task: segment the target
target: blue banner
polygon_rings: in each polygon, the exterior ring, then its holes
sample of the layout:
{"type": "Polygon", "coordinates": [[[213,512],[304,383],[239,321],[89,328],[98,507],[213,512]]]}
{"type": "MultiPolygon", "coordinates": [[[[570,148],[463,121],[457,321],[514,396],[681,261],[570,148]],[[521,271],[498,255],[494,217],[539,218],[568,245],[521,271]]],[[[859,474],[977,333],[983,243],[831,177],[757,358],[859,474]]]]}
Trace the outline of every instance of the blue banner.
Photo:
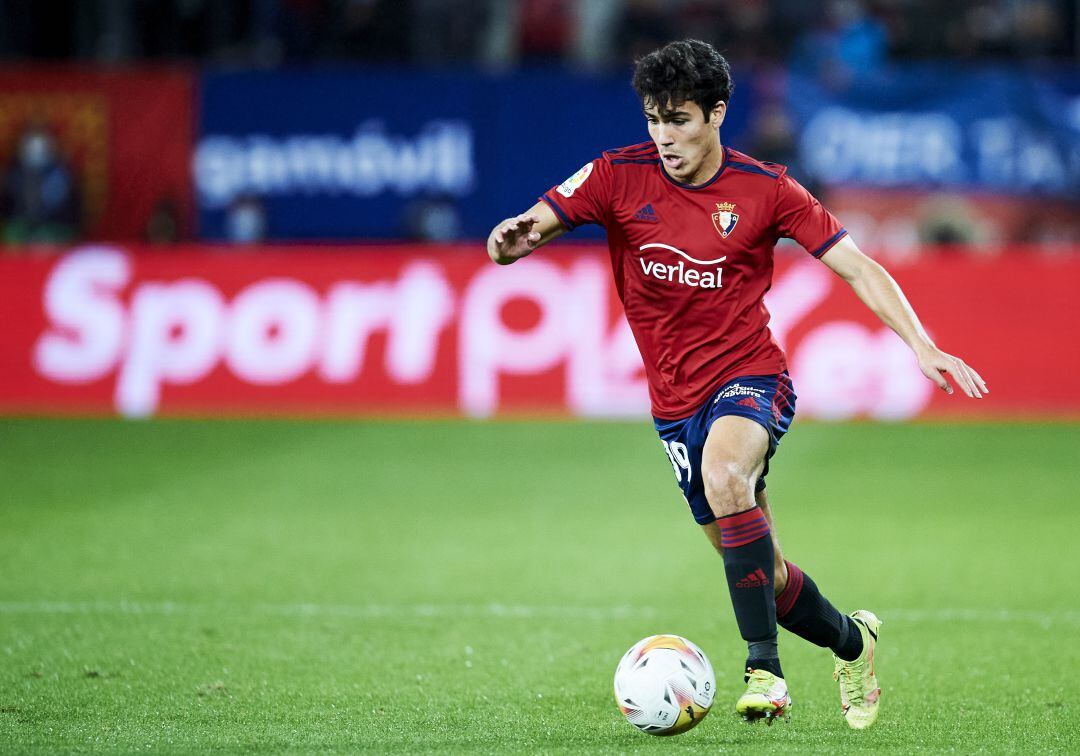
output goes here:
{"type": "MultiPolygon", "coordinates": [[[[646,125],[627,73],[588,77],[555,70],[519,71],[504,75],[457,72],[342,69],[338,70],[208,73],[202,78],[199,139],[194,160],[201,237],[215,239],[226,238],[230,209],[247,198],[256,198],[265,212],[268,237],[282,239],[392,239],[416,235],[417,214],[427,210],[450,225],[446,233],[482,239],[499,220],[529,208],[541,192],[559,183],[604,150],[648,139],[646,125]]],[[[732,109],[724,128],[729,135],[746,127],[746,107],[732,109]]],[[[573,233],[579,238],[600,236],[600,229],[586,227],[573,233]]],[[[750,82],[738,92],[749,103],[750,82]]]]}
{"type": "MultiPolygon", "coordinates": [[[[627,72],[611,76],[580,76],[558,71],[527,71],[504,75],[467,73],[344,70],[207,73],[202,80],[200,135],[193,164],[203,238],[225,238],[230,209],[252,196],[262,205],[271,239],[388,239],[415,235],[416,214],[434,208],[434,217],[465,237],[484,238],[497,221],[528,209],[542,192],[559,183],[604,150],[648,139],[646,124],[627,72]]],[[[746,114],[735,112],[724,128],[733,131],[746,122],[746,114]]],[[[599,230],[582,229],[575,237],[599,236],[599,230]]]]}
{"type": "Polygon", "coordinates": [[[963,189],[1029,196],[1080,197],[1080,74],[1075,71],[1059,74],[1029,73],[1000,69],[966,70],[940,66],[918,66],[857,80],[845,89],[834,89],[808,76],[792,75],[788,104],[799,125],[799,165],[804,172],[826,185],[963,189]]]}

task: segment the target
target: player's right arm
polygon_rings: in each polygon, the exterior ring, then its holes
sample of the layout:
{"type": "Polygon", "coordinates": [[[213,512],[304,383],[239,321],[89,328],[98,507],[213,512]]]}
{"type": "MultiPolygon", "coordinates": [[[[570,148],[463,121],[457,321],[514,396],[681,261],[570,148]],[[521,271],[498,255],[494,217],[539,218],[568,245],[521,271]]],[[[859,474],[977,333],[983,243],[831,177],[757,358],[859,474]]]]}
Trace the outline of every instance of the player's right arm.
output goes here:
{"type": "Polygon", "coordinates": [[[530,254],[531,252],[565,233],[567,229],[547,203],[542,201],[537,203],[525,213],[502,221],[492,230],[487,240],[487,252],[492,260],[501,265],[509,264],[530,254]]]}

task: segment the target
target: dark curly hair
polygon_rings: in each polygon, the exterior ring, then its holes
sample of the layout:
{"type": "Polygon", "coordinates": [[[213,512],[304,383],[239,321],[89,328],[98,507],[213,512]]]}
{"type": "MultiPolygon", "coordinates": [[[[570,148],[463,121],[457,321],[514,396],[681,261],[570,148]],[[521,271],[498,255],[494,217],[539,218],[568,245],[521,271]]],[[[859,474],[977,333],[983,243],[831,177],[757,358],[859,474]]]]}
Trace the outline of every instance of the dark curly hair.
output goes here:
{"type": "Polygon", "coordinates": [[[719,101],[728,102],[734,89],[729,63],[713,46],[700,40],[691,39],[669,43],[637,60],[632,85],[646,107],[655,105],[662,111],[673,109],[687,101],[698,103],[706,118],[719,101]]]}

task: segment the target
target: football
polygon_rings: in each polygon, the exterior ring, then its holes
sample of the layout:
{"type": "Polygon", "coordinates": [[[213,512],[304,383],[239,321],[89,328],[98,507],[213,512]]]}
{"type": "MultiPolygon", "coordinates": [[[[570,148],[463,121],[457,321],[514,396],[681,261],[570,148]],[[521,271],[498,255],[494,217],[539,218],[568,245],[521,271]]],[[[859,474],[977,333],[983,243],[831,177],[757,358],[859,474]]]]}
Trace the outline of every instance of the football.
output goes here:
{"type": "Polygon", "coordinates": [[[695,726],[708,714],[715,692],[715,678],[711,664],[703,652],[691,641],[676,635],[654,635],[641,640],[628,650],[617,666],[614,679],[614,692],[619,709],[630,723],[645,733],[662,736],[681,734],[695,726]]]}

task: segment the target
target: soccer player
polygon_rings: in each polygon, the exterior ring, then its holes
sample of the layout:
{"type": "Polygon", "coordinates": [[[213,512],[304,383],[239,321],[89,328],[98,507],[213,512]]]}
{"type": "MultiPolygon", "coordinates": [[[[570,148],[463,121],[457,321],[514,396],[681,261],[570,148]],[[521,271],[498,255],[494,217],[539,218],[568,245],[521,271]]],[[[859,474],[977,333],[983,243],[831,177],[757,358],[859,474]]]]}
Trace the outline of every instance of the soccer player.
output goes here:
{"type": "Polygon", "coordinates": [[[722,145],[720,133],[733,87],[728,62],[709,44],[691,39],[671,43],[638,61],[632,83],[640,98],[651,141],[608,151],[543,196],[528,212],[497,224],[487,240],[488,255],[498,264],[511,264],[581,223],[605,226],[616,286],[645,364],[655,426],[692,513],[721,557],[740,634],[748,644],[744,692],[735,711],[749,721],[781,716],[792,706],[777,650],[777,625],[832,652],[845,720],[855,730],[871,726],[877,717],[880,692],[875,673],[875,650],[881,621],[869,610],[842,615],[803,571],[783,557],[764,484],[770,461],[793,417],[796,398],[783,353],[770,334],[763,298],[771,283],[774,245],[780,237],[792,238],[850,285],[858,297],[915,352],[922,373],[950,395],[954,390],[946,375],[969,397],[980,398],[988,389],[977,371],[934,345],[894,279],[878,264],[863,254],[837,220],[778,164],[762,162],[722,145]]]}

